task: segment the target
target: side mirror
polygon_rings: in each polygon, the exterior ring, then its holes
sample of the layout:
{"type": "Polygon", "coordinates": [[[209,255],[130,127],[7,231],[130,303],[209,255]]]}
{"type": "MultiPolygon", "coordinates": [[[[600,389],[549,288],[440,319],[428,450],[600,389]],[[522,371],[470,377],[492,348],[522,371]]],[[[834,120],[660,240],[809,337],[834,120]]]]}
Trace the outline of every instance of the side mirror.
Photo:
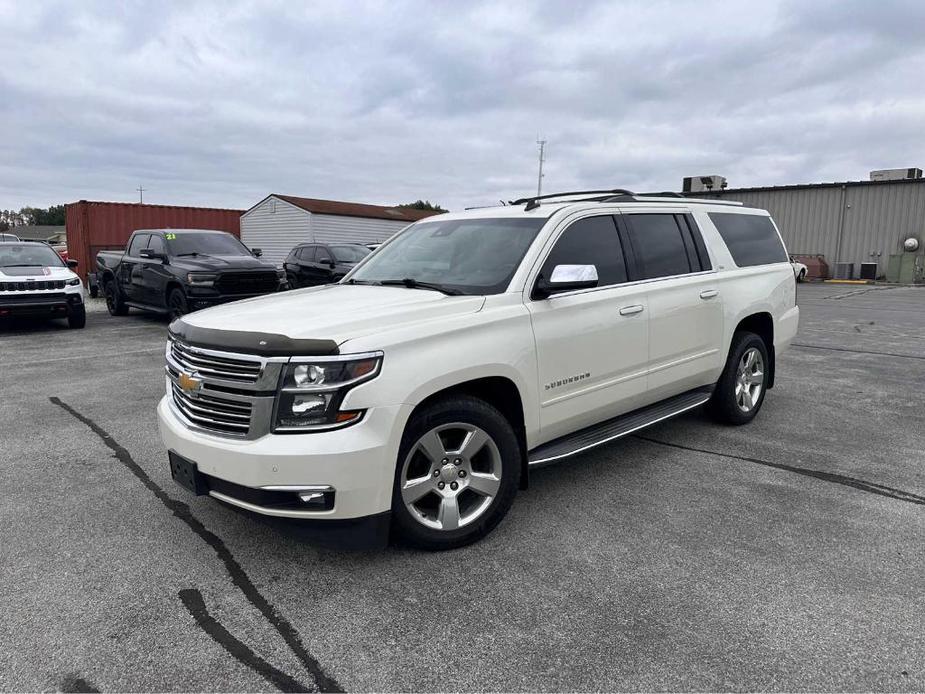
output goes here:
{"type": "Polygon", "coordinates": [[[329,259],[328,264],[331,269],[333,269],[336,267],[336,263],[334,260],[330,260],[329,259]]]}
{"type": "Polygon", "coordinates": [[[541,276],[537,281],[533,297],[542,299],[547,298],[553,294],[597,287],[599,279],[595,265],[568,265],[564,264],[555,266],[551,275],[548,280],[541,276]]]}
{"type": "Polygon", "coordinates": [[[68,259],[66,262],[68,268],[72,270],[76,269],[79,265],[79,262],[75,259],[68,259]]]}
{"type": "Polygon", "coordinates": [[[154,251],[148,248],[144,248],[139,250],[139,256],[144,259],[158,259],[166,262],[166,254],[154,251]]]}
{"type": "Polygon", "coordinates": [[[258,248],[254,248],[250,250],[252,251],[251,252],[254,257],[258,257],[258,258],[262,256],[262,249],[258,248]]]}

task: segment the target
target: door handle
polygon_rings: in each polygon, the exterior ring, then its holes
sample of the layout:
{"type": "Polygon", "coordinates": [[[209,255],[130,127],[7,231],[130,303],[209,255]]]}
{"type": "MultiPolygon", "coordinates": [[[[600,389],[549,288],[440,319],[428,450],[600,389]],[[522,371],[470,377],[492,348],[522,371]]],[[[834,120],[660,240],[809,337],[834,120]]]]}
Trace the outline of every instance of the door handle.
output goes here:
{"type": "Polygon", "coordinates": [[[700,293],[700,299],[709,299],[715,297],[719,294],[719,291],[715,289],[708,289],[710,290],[705,290],[700,293]]]}
{"type": "Polygon", "coordinates": [[[633,305],[629,306],[623,307],[619,310],[620,315],[625,316],[641,313],[645,308],[641,305],[633,305]]]}

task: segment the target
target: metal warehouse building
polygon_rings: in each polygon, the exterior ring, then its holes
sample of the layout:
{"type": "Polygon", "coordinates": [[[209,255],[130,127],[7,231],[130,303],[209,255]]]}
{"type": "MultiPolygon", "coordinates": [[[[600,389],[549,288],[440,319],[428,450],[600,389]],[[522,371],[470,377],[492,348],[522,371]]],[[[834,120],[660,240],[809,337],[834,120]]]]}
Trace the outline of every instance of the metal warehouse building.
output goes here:
{"type": "Polygon", "coordinates": [[[877,263],[876,276],[896,281],[923,281],[925,273],[925,178],[903,178],[895,180],[876,180],[714,190],[701,192],[684,192],[690,196],[736,200],[753,207],[767,209],[775,219],[790,253],[796,255],[823,255],[834,273],[837,263],[852,263],[852,277],[858,277],[861,263],[877,263]],[[918,249],[913,253],[903,253],[903,242],[909,238],[918,239],[918,249]],[[901,278],[898,269],[901,263],[903,269],[901,278]]]}
{"type": "Polygon", "coordinates": [[[408,208],[382,206],[271,194],[245,212],[240,219],[241,239],[248,247],[261,249],[266,260],[280,264],[294,247],[301,243],[355,243],[364,244],[382,242],[411,223],[436,213],[408,208]]]}

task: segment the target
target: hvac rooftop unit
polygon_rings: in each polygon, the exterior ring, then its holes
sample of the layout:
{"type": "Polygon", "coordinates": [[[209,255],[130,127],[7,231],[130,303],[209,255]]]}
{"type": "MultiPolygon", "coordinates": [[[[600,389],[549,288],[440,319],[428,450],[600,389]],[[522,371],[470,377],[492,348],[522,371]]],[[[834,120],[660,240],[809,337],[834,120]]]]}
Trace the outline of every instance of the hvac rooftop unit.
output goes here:
{"type": "Polygon", "coordinates": [[[682,182],[682,192],[686,193],[695,192],[706,192],[716,190],[721,190],[727,188],[727,182],[725,177],[717,175],[711,175],[707,176],[701,176],[685,177],[682,182]]]}
{"type": "Polygon", "coordinates": [[[885,181],[915,179],[920,179],[924,176],[921,168],[901,168],[895,169],[876,170],[870,171],[870,181],[885,181]]]}

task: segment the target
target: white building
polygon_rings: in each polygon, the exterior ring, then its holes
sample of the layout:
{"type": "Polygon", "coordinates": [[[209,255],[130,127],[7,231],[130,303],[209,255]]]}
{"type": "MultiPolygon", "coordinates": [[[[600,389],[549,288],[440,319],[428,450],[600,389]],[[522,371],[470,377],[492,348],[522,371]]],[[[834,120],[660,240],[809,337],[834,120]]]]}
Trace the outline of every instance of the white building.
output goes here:
{"type": "Polygon", "coordinates": [[[365,244],[382,242],[411,223],[435,213],[414,209],[295,197],[285,195],[271,194],[242,214],[240,225],[242,242],[250,248],[260,248],[266,260],[280,264],[295,246],[302,243],[352,243],[365,244]]]}

